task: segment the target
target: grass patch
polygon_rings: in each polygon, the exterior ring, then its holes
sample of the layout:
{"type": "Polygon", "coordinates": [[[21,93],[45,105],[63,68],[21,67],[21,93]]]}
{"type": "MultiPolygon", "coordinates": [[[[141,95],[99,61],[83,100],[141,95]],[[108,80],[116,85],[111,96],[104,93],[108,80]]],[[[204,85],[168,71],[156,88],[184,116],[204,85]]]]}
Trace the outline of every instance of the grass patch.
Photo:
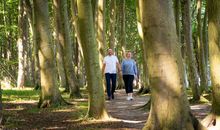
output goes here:
{"type": "Polygon", "coordinates": [[[4,89],[6,90],[2,90],[2,100],[5,101],[23,101],[38,100],[39,98],[39,91],[38,91],[31,89],[25,89],[21,90],[15,89],[4,89]]]}

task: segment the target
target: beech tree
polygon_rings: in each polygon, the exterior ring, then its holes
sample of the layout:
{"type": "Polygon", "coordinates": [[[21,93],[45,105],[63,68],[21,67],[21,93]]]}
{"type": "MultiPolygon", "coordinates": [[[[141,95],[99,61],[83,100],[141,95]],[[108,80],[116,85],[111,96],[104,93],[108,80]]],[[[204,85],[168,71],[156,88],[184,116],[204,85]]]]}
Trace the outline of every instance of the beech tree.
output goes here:
{"type": "Polygon", "coordinates": [[[82,48],[84,57],[84,62],[86,71],[86,75],[88,84],[89,100],[88,110],[87,117],[92,118],[100,119],[108,117],[107,114],[105,107],[104,91],[103,88],[101,72],[99,63],[99,59],[98,48],[95,39],[95,35],[93,19],[92,9],[91,0],[77,0],[78,14],[78,23],[79,35],[82,48]]]}
{"type": "Polygon", "coordinates": [[[190,113],[189,103],[185,94],[183,80],[183,63],[182,63],[180,47],[178,45],[178,39],[176,33],[174,15],[172,7],[172,1],[166,0],[141,0],[140,3],[141,7],[140,8],[142,16],[142,22],[144,45],[145,51],[147,58],[147,62],[149,73],[149,77],[151,86],[151,107],[148,119],[143,129],[144,130],[199,130],[204,128],[198,122],[190,113]]]}
{"type": "Polygon", "coordinates": [[[37,45],[39,48],[38,52],[39,56],[40,67],[41,83],[41,91],[40,98],[38,106],[41,107],[48,107],[52,105],[59,105],[63,103],[66,103],[62,97],[56,83],[55,84],[56,77],[55,64],[54,59],[54,55],[51,44],[52,44],[51,37],[51,33],[49,29],[49,16],[48,5],[48,1],[42,0],[35,0],[33,1],[34,5],[34,16],[36,32],[36,41],[37,45]]]}

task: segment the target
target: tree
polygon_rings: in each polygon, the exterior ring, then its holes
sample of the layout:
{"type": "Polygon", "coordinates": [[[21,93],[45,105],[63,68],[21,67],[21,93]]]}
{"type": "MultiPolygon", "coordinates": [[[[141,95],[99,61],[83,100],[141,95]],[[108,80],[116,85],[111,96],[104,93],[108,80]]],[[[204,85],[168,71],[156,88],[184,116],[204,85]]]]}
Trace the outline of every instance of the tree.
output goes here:
{"type": "Polygon", "coordinates": [[[142,77],[143,83],[141,90],[140,88],[140,93],[145,93],[149,92],[150,89],[149,84],[149,79],[147,67],[147,63],[146,65],[147,59],[146,55],[147,54],[143,53],[147,51],[144,51],[143,40],[143,33],[141,20],[142,14],[139,13],[141,13],[140,10],[139,0],[136,0],[136,8],[137,24],[138,32],[141,39],[141,48],[143,55],[142,61],[143,63],[143,79],[142,77]]]}
{"type": "Polygon", "coordinates": [[[41,84],[41,93],[39,102],[38,106],[41,107],[47,107],[53,105],[59,105],[65,102],[63,99],[55,82],[56,76],[55,66],[54,59],[54,54],[51,46],[52,42],[50,38],[51,38],[51,33],[49,29],[49,16],[48,5],[48,1],[42,0],[35,0],[33,1],[34,5],[34,17],[36,32],[36,42],[39,49],[38,51],[40,64],[41,84]]]}
{"type": "Polygon", "coordinates": [[[115,32],[116,18],[116,0],[110,0],[110,34],[109,38],[110,36],[109,41],[109,45],[110,43],[109,47],[115,51],[115,32]]]}
{"type": "Polygon", "coordinates": [[[198,71],[196,65],[196,61],[193,49],[194,49],[192,39],[191,19],[190,14],[190,2],[191,4],[190,0],[182,0],[183,8],[183,19],[184,19],[183,23],[184,29],[184,33],[186,45],[186,49],[185,52],[187,49],[186,57],[187,55],[186,60],[188,67],[189,82],[192,89],[193,95],[193,100],[198,101],[200,99],[199,84],[198,75],[198,71]]]}
{"type": "Polygon", "coordinates": [[[220,67],[220,49],[219,51],[220,43],[220,1],[218,0],[208,0],[208,25],[209,45],[209,50],[210,56],[209,54],[210,67],[212,86],[212,106],[211,113],[204,119],[203,123],[206,127],[210,127],[210,129],[215,130],[219,130],[220,128],[220,79],[220,75],[219,71],[220,67]]]}
{"type": "Polygon", "coordinates": [[[56,12],[56,23],[58,35],[58,41],[59,45],[58,45],[62,55],[64,67],[65,73],[70,91],[70,97],[81,97],[79,89],[79,84],[77,80],[77,78],[75,74],[72,55],[73,55],[73,48],[71,45],[72,40],[71,40],[69,32],[70,32],[69,27],[67,8],[67,1],[65,0],[54,0],[54,5],[56,12]]]}
{"type": "Polygon", "coordinates": [[[89,106],[87,116],[90,117],[98,119],[107,117],[107,113],[105,108],[104,91],[102,85],[102,79],[100,67],[99,62],[99,56],[96,42],[95,42],[93,17],[92,12],[91,0],[77,0],[78,14],[78,20],[79,35],[83,51],[86,74],[88,84],[89,98],[89,106]]]}
{"type": "Polygon", "coordinates": [[[202,37],[203,36],[202,33],[202,22],[201,18],[202,4],[202,0],[197,0],[197,12],[198,10],[197,19],[197,40],[199,60],[199,72],[201,80],[201,85],[200,83],[201,88],[201,92],[206,89],[207,91],[207,69],[205,63],[204,47],[204,45],[202,37]]]}
{"type": "Polygon", "coordinates": [[[97,18],[97,24],[96,28],[97,32],[97,39],[100,57],[100,67],[102,64],[103,60],[105,56],[106,39],[105,36],[106,25],[105,22],[105,12],[106,4],[106,0],[98,0],[97,18]]]}
{"type": "Polygon", "coordinates": [[[25,69],[24,62],[25,58],[24,60],[25,47],[27,43],[28,35],[27,37],[28,30],[27,17],[27,13],[24,7],[25,5],[24,0],[19,0],[19,12],[18,21],[19,31],[19,35],[17,43],[18,49],[18,61],[19,65],[18,69],[17,86],[18,88],[22,88],[24,87],[25,77],[25,69]]]}
{"type": "Polygon", "coordinates": [[[181,53],[180,48],[177,43],[178,39],[177,38],[175,24],[174,16],[172,6],[172,1],[166,0],[141,0],[140,3],[141,7],[140,8],[142,16],[142,23],[144,43],[144,47],[146,51],[147,59],[148,68],[149,72],[149,77],[151,86],[151,108],[149,116],[143,130],[200,130],[202,127],[199,125],[197,120],[193,118],[190,114],[190,110],[186,95],[184,94],[183,77],[183,65],[181,57],[181,53]]]}

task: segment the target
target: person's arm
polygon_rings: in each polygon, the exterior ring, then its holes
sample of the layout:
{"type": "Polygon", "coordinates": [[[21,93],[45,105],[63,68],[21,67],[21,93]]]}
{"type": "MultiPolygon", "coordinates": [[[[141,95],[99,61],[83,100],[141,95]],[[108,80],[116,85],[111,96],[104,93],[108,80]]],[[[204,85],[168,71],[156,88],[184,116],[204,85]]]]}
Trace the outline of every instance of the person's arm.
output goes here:
{"type": "Polygon", "coordinates": [[[134,63],[133,67],[136,78],[137,78],[137,68],[135,60],[134,62],[133,65],[134,63]]]}
{"type": "Polygon", "coordinates": [[[106,67],[106,63],[103,63],[102,68],[102,75],[104,75],[105,67],[106,67]]]}
{"type": "Polygon", "coordinates": [[[102,74],[103,76],[105,72],[106,62],[106,58],[104,58],[102,68],[102,74]]]}
{"type": "Polygon", "coordinates": [[[124,70],[124,60],[122,60],[121,67],[123,73],[124,70]]]}

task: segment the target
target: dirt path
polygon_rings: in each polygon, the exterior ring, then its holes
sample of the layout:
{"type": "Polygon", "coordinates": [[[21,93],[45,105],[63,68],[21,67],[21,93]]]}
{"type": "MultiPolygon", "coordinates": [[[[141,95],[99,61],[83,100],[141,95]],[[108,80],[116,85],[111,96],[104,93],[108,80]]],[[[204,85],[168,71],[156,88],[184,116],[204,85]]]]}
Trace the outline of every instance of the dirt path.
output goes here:
{"type": "Polygon", "coordinates": [[[134,95],[134,100],[128,101],[126,99],[127,96],[124,90],[117,90],[115,95],[115,99],[113,100],[107,101],[107,108],[110,115],[114,118],[116,118],[127,124],[127,128],[133,128],[133,130],[138,130],[142,128],[143,128],[144,124],[146,121],[148,112],[146,112],[140,109],[136,109],[142,106],[149,101],[149,96],[142,96],[134,95]]]}
{"type": "Polygon", "coordinates": [[[144,125],[145,121],[146,123],[147,115],[148,113],[144,111],[141,109],[136,109],[144,105],[149,100],[149,96],[138,96],[134,95],[134,100],[128,101],[126,99],[127,96],[124,90],[117,90],[115,94],[115,98],[114,100],[106,101],[108,111],[111,116],[120,120],[127,125],[126,127],[131,129],[133,130],[137,130],[141,129],[144,125]]]}

